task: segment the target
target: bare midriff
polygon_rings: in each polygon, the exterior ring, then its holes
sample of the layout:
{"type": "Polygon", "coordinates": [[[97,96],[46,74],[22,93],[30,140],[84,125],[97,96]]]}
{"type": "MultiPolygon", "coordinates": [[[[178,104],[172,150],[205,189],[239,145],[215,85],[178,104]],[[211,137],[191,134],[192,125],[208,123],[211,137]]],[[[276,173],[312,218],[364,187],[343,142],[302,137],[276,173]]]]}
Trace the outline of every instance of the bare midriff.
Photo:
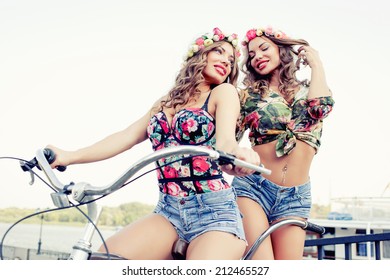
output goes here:
{"type": "Polygon", "coordinates": [[[309,181],[309,174],[311,163],[315,154],[315,149],[298,139],[296,145],[289,155],[286,155],[278,158],[275,153],[275,149],[276,141],[265,144],[254,146],[253,148],[260,156],[261,161],[264,166],[273,172],[269,175],[262,175],[267,179],[278,185],[286,187],[292,187],[304,184],[309,181]]]}

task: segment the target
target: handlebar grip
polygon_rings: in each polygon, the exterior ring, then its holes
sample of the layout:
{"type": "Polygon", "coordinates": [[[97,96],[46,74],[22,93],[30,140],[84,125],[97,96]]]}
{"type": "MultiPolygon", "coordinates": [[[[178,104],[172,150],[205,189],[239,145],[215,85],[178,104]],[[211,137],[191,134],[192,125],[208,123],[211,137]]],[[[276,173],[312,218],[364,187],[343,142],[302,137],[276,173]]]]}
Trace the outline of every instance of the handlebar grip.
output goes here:
{"type": "MultiPolygon", "coordinates": [[[[22,162],[21,165],[22,170],[26,172],[27,171],[29,171],[35,167],[37,167],[40,171],[41,169],[41,167],[40,167],[36,158],[35,156],[33,159],[27,162],[22,162]]],[[[45,148],[43,151],[43,153],[46,159],[49,164],[53,163],[55,160],[55,155],[53,151],[51,149],[45,148]]],[[[56,169],[61,172],[65,171],[66,170],[66,166],[57,166],[56,169]]]]}
{"type": "Polygon", "coordinates": [[[307,222],[307,225],[305,229],[311,231],[321,234],[321,235],[325,233],[325,228],[319,225],[311,223],[312,222],[307,222]]]}
{"type": "MultiPolygon", "coordinates": [[[[43,151],[44,154],[49,164],[53,163],[55,160],[55,154],[51,149],[45,148],[43,151]]],[[[66,166],[57,166],[56,169],[61,172],[65,171],[66,170],[66,166]]]]}

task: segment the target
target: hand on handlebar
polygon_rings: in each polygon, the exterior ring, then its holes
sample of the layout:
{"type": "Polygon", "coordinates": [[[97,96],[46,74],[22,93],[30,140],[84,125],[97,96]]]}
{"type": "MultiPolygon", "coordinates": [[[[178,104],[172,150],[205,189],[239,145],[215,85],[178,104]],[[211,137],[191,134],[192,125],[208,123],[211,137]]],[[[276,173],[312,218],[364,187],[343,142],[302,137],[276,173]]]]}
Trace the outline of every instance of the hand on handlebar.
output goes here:
{"type": "Polygon", "coordinates": [[[45,150],[51,150],[53,154],[54,160],[54,161],[50,163],[50,165],[53,169],[55,168],[59,170],[60,171],[64,171],[66,168],[70,163],[70,159],[69,152],[65,151],[51,145],[47,145],[49,146],[46,146],[45,150]]]}
{"type": "MultiPolygon", "coordinates": [[[[258,154],[256,152],[249,148],[241,147],[235,148],[234,155],[236,158],[252,164],[258,166],[260,165],[260,158],[258,154]]],[[[222,172],[223,171],[230,175],[239,176],[243,176],[253,174],[255,171],[252,169],[245,167],[235,166],[232,164],[221,165],[222,172]]]]}

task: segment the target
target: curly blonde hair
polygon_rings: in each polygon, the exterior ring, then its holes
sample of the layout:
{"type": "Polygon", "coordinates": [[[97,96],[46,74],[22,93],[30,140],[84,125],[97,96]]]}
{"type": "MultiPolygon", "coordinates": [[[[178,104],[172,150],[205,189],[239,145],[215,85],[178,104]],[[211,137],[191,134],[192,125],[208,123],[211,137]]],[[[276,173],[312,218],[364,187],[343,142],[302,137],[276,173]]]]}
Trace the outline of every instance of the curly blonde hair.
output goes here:
{"type": "MultiPolygon", "coordinates": [[[[160,100],[160,111],[164,108],[175,108],[179,106],[183,106],[188,103],[191,98],[197,98],[201,92],[199,89],[200,84],[206,80],[203,75],[203,71],[207,64],[207,57],[208,53],[221,46],[225,42],[222,41],[216,42],[196,53],[193,57],[189,58],[180,70],[175,80],[175,84],[171,90],[169,91],[167,99],[160,100]]],[[[224,82],[230,83],[236,86],[239,72],[237,58],[235,57],[231,72],[227,79],[224,82]]]]}
{"type": "MultiPolygon", "coordinates": [[[[296,71],[299,70],[299,60],[296,60],[298,53],[293,47],[296,45],[304,45],[308,46],[309,44],[306,40],[286,38],[281,39],[265,36],[268,39],[277,45],[279,49],[280,60],[281,62],[279,68],[279,90],[285,97],[285,98],[289,103],[292,99],[294,94],[294,89],[297,84],[308,84],[308,80],[300,81],[296,78],[296,71]]],[[[246,74],[243,80],[244,90],[241,96],[241,100],[245,99],[247,91],[249,88],[254,92],[258,92],[263,96],[267,94],[269,90],[269,82],[271,78],[271,75],[261,75],[255,71],[251,65],[251,61],[246,51],[246,56],[240,69],[246,74]]]]}

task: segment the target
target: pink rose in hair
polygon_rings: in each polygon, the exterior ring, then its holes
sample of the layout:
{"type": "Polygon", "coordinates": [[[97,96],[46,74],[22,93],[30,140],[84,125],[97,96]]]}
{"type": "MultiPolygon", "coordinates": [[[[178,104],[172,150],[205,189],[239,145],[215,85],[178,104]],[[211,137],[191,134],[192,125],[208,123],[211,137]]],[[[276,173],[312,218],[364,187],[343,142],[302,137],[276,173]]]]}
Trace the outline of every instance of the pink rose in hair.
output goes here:
{"type": "Polygon", "coordinates": [[[256,37],[256,30],[254,29],[250,29],[252,30],[248,30],[246,34],[246,36],[248,40],[249,41],[250,41],[256,37]]]}
{"type": "Polygon", "coordinates": [[[204,48],[209,46],[216,42],[225,41],[231,43],[232,45],[235,49],[235,51],[239,52],[240,51],[238,47],[237,34],[226,35],[217,27],[213,29],[213,33],[207,33],[196,39],[194,43],[193,42],[191,46],[184,58],[185,61],[194,56],[199,50],[203,50],[204,48]]]}
{"type": "Polygon", "coordinates": [[[214,28],[213,30],[214,34],[218,35],[222,34],[222,31],[218,28],[214,28]]]}
{"type": "Polygon", "coordinates": [[[200,46],[203,45],[204,41],[205,40],[201,37],[199,38],[195,41],[196,44],[200,46]]]}

